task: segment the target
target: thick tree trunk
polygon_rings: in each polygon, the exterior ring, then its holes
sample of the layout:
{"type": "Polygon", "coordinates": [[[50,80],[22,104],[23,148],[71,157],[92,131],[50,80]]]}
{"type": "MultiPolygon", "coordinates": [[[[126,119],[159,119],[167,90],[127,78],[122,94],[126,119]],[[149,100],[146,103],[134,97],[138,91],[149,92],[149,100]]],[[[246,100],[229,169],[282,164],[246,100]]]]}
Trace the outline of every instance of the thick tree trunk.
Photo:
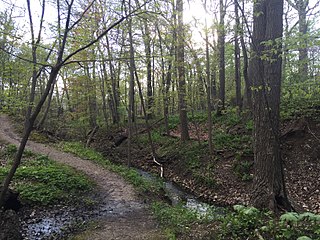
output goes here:
{"type": "Polygon", "coordinates": [[[251,200],[253,205],[259,208],[267,208],[274,211],[280,207],[289,210],[291,209],[287,196],[285,187],[280,149],[279,132],[279,113],[281,80],[281,46],[274,41],[282,36],[283,28],[282,24],[283,6],[283,0],[258,0],[254,5],[253,47],[254,49],[254,56],[252,60],[254,86],[254,102],[253,106],[254,120],[254,165],[255,169],[252,196],[251,200]],[[263,41],[273,41],[273,46],[264,46],[263,41]],[[262,55],[268,54],[268,59],[262,60],[262,55]]]}

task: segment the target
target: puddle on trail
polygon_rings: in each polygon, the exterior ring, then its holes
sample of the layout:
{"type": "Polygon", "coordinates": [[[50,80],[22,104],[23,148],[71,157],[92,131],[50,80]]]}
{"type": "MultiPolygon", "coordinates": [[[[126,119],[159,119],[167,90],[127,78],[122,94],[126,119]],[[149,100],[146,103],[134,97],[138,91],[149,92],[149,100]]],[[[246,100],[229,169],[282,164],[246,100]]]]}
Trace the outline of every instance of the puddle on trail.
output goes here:
{"type": "Polygon", "coordinates": [[[61,239],[79,228],[90,221],[100,220],[104,218],[119,216],[121,216],[139,209],[143,208],[145,204],[138,202],[110,201],[105,202],[101,201],[95,208],[87,209],[63,206],[56,206],[49,209],[37,209],[32,212],[25,211],[21,217],[22,219],[22,229],[23,239],[30,240],[38,240],[61,239]]]}

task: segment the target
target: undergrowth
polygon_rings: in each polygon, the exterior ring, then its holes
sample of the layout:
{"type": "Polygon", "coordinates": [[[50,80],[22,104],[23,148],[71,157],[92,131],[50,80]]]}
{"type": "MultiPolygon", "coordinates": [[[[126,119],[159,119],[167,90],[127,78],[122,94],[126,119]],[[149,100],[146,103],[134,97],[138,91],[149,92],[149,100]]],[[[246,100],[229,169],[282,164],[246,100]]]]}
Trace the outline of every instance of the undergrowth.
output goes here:
{"type": "Polygon", "coordinates": [[[253,207],[247,207],[240,205],[235,205],[232,211],[219,212],[209,209],[206,215],[202,216],[193,210],[189,209],[182,205],[172,206],[161,203],[154,203],[152,207],[157,218],[165,229],[169,239],[176,239],[187,234],[188,231],[196,226],[204,225],[213,228],[206,231],[208,232],[204,239],[212,239],[223,240],[227,239],[234,240],[241,240],[245,239],[250,240],[267,240],[271,239],[278,240],[294,239],[301,240],[307,240],[320,239],[320,216],[312,213],[303,213],[301,214],[289,212],[282,215],[278,218],[270,212],[265,211],[261,211],[253,207]]]}
{"type": "MultiPolygon", "coordinates": [[[[73,201],[73,199],[80,199],[79,196],[84,194],[90,190],[95,185],[88,177],[72,168],[55,162],[48,158],[48,156],[35,154],[29,151],[25,151],[21,166],[18,168],[14,177],[12,186],[19,194],[20,199],[23,203],[45,205],[49,205],[63,201],[66,202],[73,201]]],[[[1,157],[6,159],[7,164],[4,167],[0,168],[0,181],[2,181],[8,173],[9,171],[12,160],[17,149],[15,145],[8,145],[1,154],[1,157]]]]}

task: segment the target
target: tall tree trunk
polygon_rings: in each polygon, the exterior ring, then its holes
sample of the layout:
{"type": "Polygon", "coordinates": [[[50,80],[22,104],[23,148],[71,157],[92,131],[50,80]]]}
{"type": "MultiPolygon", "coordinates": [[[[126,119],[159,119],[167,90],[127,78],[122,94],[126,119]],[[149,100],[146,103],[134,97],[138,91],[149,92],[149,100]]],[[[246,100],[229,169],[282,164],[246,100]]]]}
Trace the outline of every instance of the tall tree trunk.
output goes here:
{"type": "Polygon", "coordinates": [[[147,79],[147,118],[151,118],[153,114],[152,115],[153,107],[153,97],[152,78],[152,71],[151,52],[151,42],[150,31],[147,20],[145,18],[144,23],[144,36],[143,38],[145,47],[146,59],[147,79]]]}
{"type": "Polygon", "coordinates": [[[106,36],[107,49],[109,61],[108,59],[110,75],[111,80],[112,92],[112,93],[110,96],[110,101],[113,101],[110,103],[113,107],[112,108],[112,118],[113,124],[115,124],[119,123],[119,113],[118,109],[119,105],[119,89],[116,78],[115,73],[114,67],[112,61],[113,56],[112,55],[108,36],[106,36]]]}
{"type": "Polygon", "coordinates": [[[240,6],[239,0],[235,0],[235,5],[236,3],[237,7],[241,12],[242,17],[241,26],[241,31],[239,36],[243,57],[243,76],[245,84],[244,104],[246,108],[252,110],[252,78],[250,77],[251,67],[249,64],[248,52],[244,38],[245,32],[245,26],[249,27],[248,26],[244,10],[245,8],[245,1],[243,0],[242,2],[242,6],[240,6]]]}
{"type": "Polygon", "coordinates": [[[238,9],[237,0],[234,0],[235,18],[235,37],[234,35],[235,41],[234,59],[235,63],[235,74],[236,94],[236,104],[238,108],[239,112],[241,112],[242,108],[241,88],[241,83],[240,64],[240,57],[239,36],[240,21],[239,18],[238,9]]]}
{"type": "Polygon", "coordinates": [[[308,79],[308,51],[307,44],[308,44],[306,35],[308,27],[307,22],[307,12],[308,0],[298,0],[296,4],[298,12],[299,20],[299,28],[300,40],[301,38],[299,45],[299,73],[300,81],[304,81],[308,79]]]}
{"type": "Polygon", "coordinates": [[[252,61],[253,68],[254,92],[253,96],[254,98],[253,110],[254,116],[254,166],[255,168],[251,201],[253,205],[259,208],[266,208],[275,211],[280,207],[290,210],[291,207],[287,197],[285,186],[282,162],[280,150],[279,129],[279,112],[280,100],[281,78],[281,47],[275,40],[282,37],[283,29],[282,17],[283,15],[283,0],[257,0],[254,5],[253,40],[252,38],[254,54],[252,61]],[[264,45],[264,41],[273,41],[274,45],[268,46],[264,45]],[[262,60],[262,55],[268,54],[268,59],[262,60]]]}
{"type": "Polygon", "coordinates": [[[220,7],[219,5],[220,11],[220,18],[218,32],[218,41],[219,61],[219,82],[220,86],[219,91],[219,98],[221,102],[221,108],[224,109],[225,107],[225,28],[224,24],[225,16],[225,10],[224,1],[220,0],[220,7]]]}
{"type": "MultiPolygon", "coordinates": [[[[105,61],[103,58],[103,61],[100,66],[100,88],[102,103],[102,110],[105,123],[106,124],[108,125],[108,116],[107,109],[106,90],[107,74],[105,61]]],[[[111,109],[112,117],[113,115],[114,111],[111,109]]],[[[102,52],[100,48],[99,47],[100,55],[102,52]]],[[[109,89],[108,86],[107,88],[109,89]]]]}
{"type": "Polygon", "coordinates": [[[88,98],[88,104],[89,116],[89,120],[90,128],[93,129],[97,126],[97,110],[96,91],[96,80],[95,67],[95,63],[93,63],[92,70],[92,78],[89,69],[89,65],[85,66],[85,71],[87,76],[88,98]]]}
{"type": "Polygon", "coordinates": [[[133,45],[132,26],[132,18],[130,18],[129,21],[129,32],[130,52],[130,57],[129,68],[130,74],[129,87],[129,91],[128,98],[129,96],[128,116],[128,162],[128,166],[130,166],[132,161],[131,156],[131,145],[133,133],[133,124],[135,120],[134,118],[135,114],[134,93],[134,49],[133,45]]]}
{"type": "Polygon", "coordinates": [[[181,141],[185,141],[189,139],[188,124],[187,114],[186,93],[186,88],[184,58],[184,50],[185,42],[184,44],[185,39],[183,19],[183,0],[177,0],[177,7],[176,5],[177,11],[178,22],[177,31],[177,57],[178,79],[178,84],[179,90],[178,88],[179,108],[180,125],[181,135],[181,141]]]}
{"type": "Polygon", "coordinates": [[[208,33],[207,24],[207,20],[205,23],[205,28],[206,50],[206,84],[207,84],[206,88],[207,96],[207,104],[208,124],[208,137],[209,151],[211,156],[213,156],[213,152],[214,150],[213,146],[212,129],[213,128],[212,125],[213,125],[212,120],[212,111],[211,94],[211,90],[210,71],[210,64],[209,45],[208,33]]]}
{"type": "Polygon", "coordinates": [[[55,83],[53,83],[51,87],[49,95],[47,101],[47,105],[43,115],[38,124],[36,128],[39,129],[43,127],[41,126],[43,126],[45,122],[50,109],[52,98],[54,90],[55,83]]]}

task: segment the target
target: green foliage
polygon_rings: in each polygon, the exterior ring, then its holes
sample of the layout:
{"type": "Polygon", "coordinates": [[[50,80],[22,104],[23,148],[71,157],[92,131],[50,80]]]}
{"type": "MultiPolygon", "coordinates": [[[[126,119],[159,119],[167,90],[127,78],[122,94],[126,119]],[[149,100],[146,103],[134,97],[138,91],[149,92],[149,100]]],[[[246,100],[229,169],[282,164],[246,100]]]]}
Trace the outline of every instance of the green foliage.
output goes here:
{"type": "Polygon", "coordinates": [[[208,117],[207,113],[203,111],[204,112],[196,112],[192,114],[193,113],[188,113],[188,118],[190,122],[202,123],[206,123],[208,118],[208,117]]]}
{"type": "Polygon", "coordinates": [[[282,119],[289,119],[299,117],[302,115],[311,117],[315,118],[320,121],[319,117],[320,109],[320,85],[314,80],[309,80],[303,82],[299,81],[295,82],[291,82],[284,86],[282,90],[281,111],[281,115],[282,119]]]}
{"type": "Polygon", "coordinates": [[[225,110],[221,116],[219,116],[215,114],[213,116],[213,123],[216,124],[227,126],[234,126],[240,123],[241,123],[241,118],[238,114],[237,112],[237,108],[229,108],[225,110]]]}
{"type": "Polygon", "coordinates": [[[241,161],[237,160],[233,165],[233,169],[236,175],[242,179],[244,181],[251,181],[253,177],[250,174],[251,168],[252,170],[253,162],[249,161],[241,161]]]}
{"type": "MultiPolygon", "coordinates": [[[[20,194],[21,200],[25,203],[46,205],[56,203],[60,201],[69,201],[80,194],[84,193],[92,188],[93,182],[90,180],[83,174],[76,171],[70,167],[56,163],[45,156],[40,155],[40,156],[23,161],[23,165],[18,168],[14,178],[14,187],[20,194]]],[[[9,167],[0,168],[0,180],[2,181],[9,171],[9,167]]]]}
{"type": "Polygon", "coordinates": [[[250,121],[246,122],[245,128],[250,131],[252,131],[254,127],[254,125],[253,120],[248,120],[250,121]]]}
{"type": "Polygon", "coordinates": [[[176,128],[180,123],[180,120],[178,115],[173,115],[175,116],[170,116],[168,120],[169,129],[171,130],[176,128]]]}
{"type": "Polygon", "coordinates": [[[176,235],[180,234],[188,230],[192,224],[198,221],[198,218],[196,212],[190,210],[181,205],[174,206],[170,206],[166,204],[162,203],[157,203],[157,202],[152,205],[152,207],[153,211],[159,221],[166,229],[167,234],[170,239],[176,239],[176,235]]]}
{"type": "Polygon", "coordinates": [[[225,131],[220,129],[215,132],[213,136],[214,145],[216,149],[220,149],[237,150],[244,148],[250,148],[251,146],[251,136],[247,135],[239,135],[226,133],[225,131]]]}
{"type": "Polygon", "coordinates": [[[14,155],[15,153],[16,155],[17,150],[17,146],[13,144],[10,144],[6,146],[5,153],[7,156],[13,157],[14,155]]]}
{"type": "Polygon", "coordinates": [[[288,239],[319,239],[320,235],[320,216],[312,213],[303,213],[301,214],[289,212],[282,215],[278,221],[270,212],[260,211],[258,209],[251,207],[247,207],[235,204],[234,209],[236,211],[228,213],[225,217],[221,218],[221,224],[219,228],[220,233],[219,235],[219,239],[260,239],[275,239],[279,240],[288,239]]]}
{"type": "Polygon", "coordinates": [[[30,136],[30,140],[40,143],[48,143],[49,141],[47,137],[45,137],[47,136],[36,131],[33,131],[30,136]]]}

